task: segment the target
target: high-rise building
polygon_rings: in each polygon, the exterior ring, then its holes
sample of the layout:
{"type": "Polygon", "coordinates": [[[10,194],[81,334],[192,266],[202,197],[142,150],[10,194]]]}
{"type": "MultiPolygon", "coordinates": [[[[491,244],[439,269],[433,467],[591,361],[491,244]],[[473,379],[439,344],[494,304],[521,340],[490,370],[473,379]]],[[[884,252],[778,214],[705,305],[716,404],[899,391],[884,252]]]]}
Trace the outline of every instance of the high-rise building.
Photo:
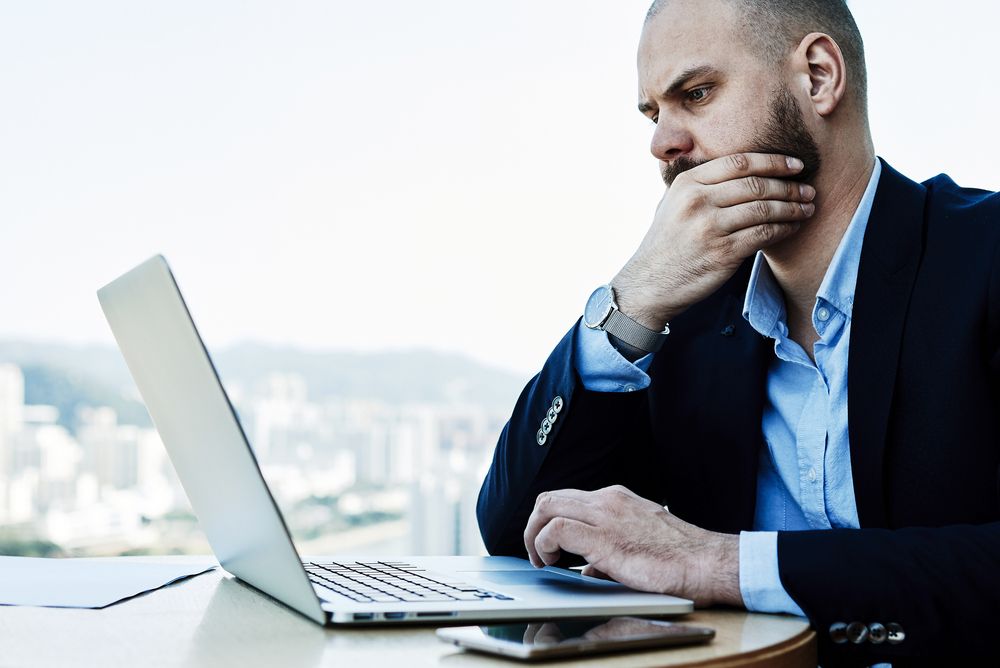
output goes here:
{"type": "Polygon", "coordinates": [[[23,419],[24,391],[24,378],[20,368],[11,364],[0,364],[0,522],[9,521],[13,449],[13,441],[16,434],[21,431],[23,419]]]}
{"type": "Polygon", "coordinates": [[[24,385],[24,378],[20,368],[11,364],[0,364],[0,444],[2,444],[5,435],[21,430],[25,394],[24,385]]]}

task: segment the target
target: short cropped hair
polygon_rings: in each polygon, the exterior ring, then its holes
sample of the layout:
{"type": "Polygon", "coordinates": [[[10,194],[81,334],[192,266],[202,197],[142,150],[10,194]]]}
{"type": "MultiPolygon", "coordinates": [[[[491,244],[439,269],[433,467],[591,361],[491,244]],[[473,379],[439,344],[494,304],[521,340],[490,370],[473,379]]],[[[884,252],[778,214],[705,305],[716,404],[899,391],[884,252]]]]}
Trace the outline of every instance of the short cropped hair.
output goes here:
{"type": "MultiPolygon", "coordinates": [[[[810,32],[822,32],[833,38],[843,53],[848,73],[849,90],[853,91],[860,110],[867,108],[867,76],[863,40],[846,0],[725,0],[735,6],[742,20],[741,30],[747,34],[750,46],[769,63],[781,62],[810,32]]],[[[669,0],[655,0],[647,13],[647,22],[661,11],[669,0]]]]}

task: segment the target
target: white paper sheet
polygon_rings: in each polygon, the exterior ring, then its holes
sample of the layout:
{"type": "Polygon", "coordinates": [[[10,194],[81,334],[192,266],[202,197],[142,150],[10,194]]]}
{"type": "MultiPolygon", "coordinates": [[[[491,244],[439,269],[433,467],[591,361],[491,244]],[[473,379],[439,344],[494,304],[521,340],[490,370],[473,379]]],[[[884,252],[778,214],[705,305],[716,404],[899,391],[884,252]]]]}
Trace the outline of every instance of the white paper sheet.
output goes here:
{"type": "Polygon", "coordinates": [[[152,562],[148,560],[136,561],[119,558],[50,558],[0,557],[0,605],[10,605],[77,608],[101,608],[142,593],[156,589],[186,577],[212,570],[215,566],[211,560],[152,562]]]}

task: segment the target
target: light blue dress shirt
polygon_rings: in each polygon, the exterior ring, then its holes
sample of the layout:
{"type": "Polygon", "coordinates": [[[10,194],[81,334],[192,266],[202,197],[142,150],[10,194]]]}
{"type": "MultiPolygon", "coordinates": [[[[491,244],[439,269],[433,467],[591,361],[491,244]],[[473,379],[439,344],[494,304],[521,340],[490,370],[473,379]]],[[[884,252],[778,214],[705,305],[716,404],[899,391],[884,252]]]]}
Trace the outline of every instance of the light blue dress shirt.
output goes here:
{"type": "MultiPolygon", "coordinates": [[[[777,531],[859,527],[852,477],[848,429],[848,361],[853,301],[863,240],[881,171],[881,162],[876,160],[866,191],[832,259],[817,294],[811,320],[819,338],[813,349],[815,364],[798,344],[789,339],[784,297],[762,253],[757,254],[745,298],[743,316],[756,331],[774,341],[775,355],[769,364],[762,430],[766,446],[760,451],[754,531],[741,533],[739,563],[741,592],[748,611],[804,614],[780,583],[777,553],[777,531]]],[[[580,323],[576,346],[577,369],[585,389],[612,393],[645,389],[651,381],[647,373],[653,357],[649,354],[632,365],[613,347],[604,332],[589,329],[580,323]]]]}

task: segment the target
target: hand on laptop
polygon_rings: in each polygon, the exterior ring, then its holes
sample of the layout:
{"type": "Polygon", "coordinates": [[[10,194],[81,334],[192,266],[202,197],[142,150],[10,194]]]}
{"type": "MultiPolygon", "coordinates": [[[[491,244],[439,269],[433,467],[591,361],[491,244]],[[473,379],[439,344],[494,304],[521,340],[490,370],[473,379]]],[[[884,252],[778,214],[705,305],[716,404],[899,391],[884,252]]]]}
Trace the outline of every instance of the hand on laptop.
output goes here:
{"type": "Polygon", "coordinates": [[[605,575],[636,590],[669,594],[691,599],[700,607],[719,603],[743,607],[739,584],[739,536],[711,532],[682,521],[657,504],[641,497],[622,486],[613,486],[591,492],[568,489],[542,493],[538,497],[524,534],[525,545],[532,564],[538,567],[555,564],[563,550],[582,556],[589,564],[584,574],[605,575]]]}

